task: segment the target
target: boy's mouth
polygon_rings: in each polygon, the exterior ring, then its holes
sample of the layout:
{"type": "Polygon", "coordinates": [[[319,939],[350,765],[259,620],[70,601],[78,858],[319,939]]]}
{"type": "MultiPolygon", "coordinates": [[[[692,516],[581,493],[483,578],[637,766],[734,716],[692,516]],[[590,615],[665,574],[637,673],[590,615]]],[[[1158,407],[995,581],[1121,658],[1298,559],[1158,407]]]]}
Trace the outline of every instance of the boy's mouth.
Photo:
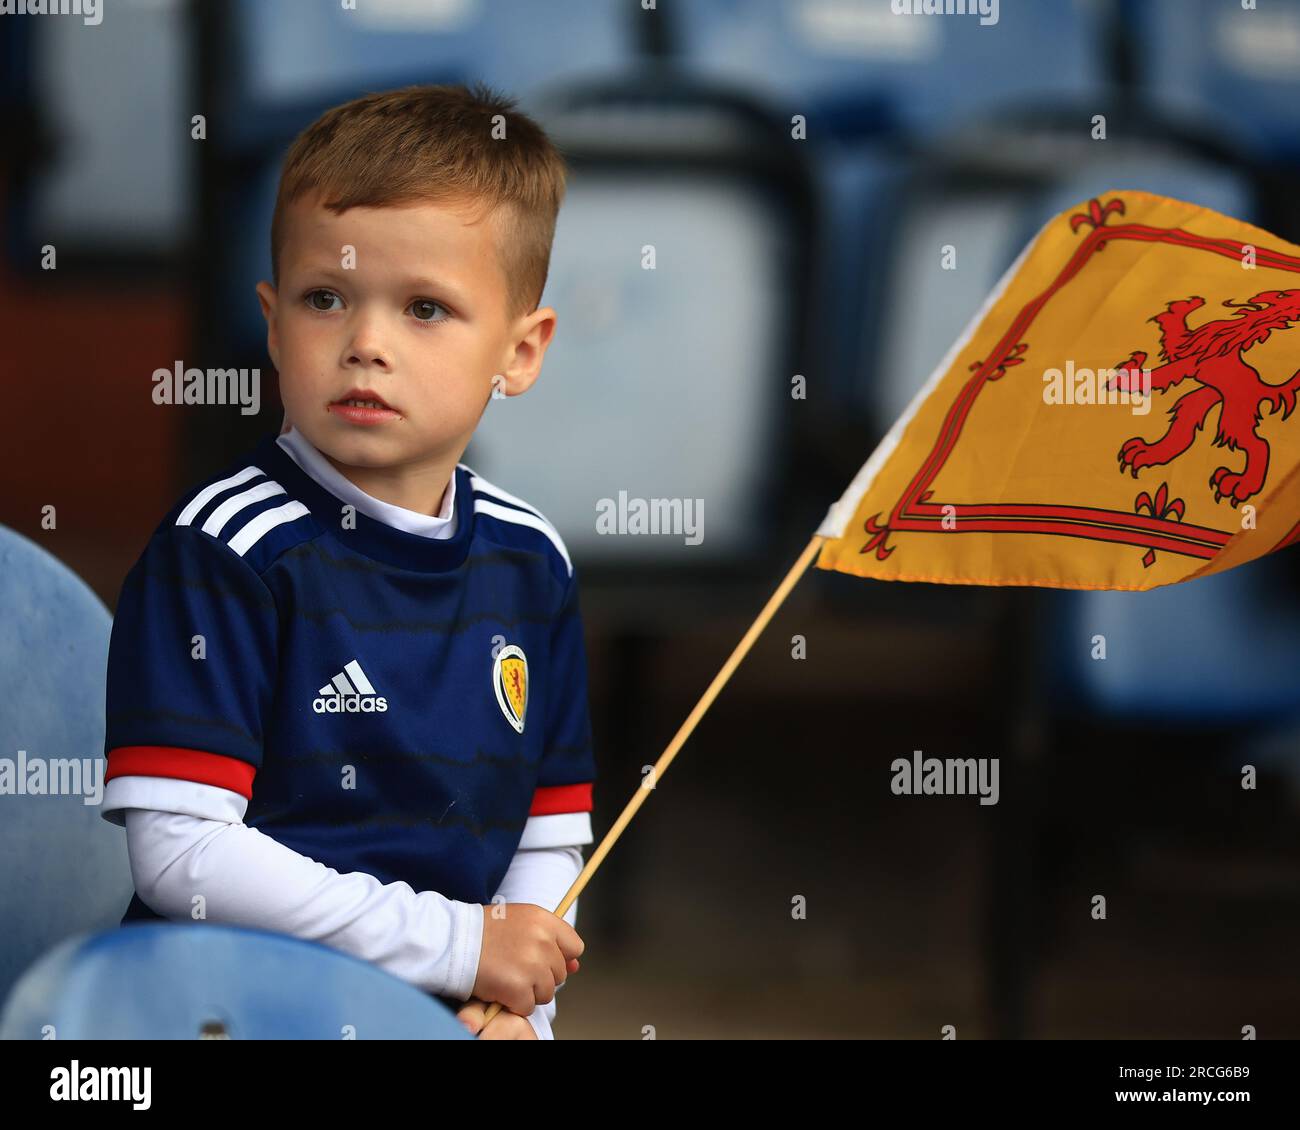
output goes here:
{"type": "Polygon", "coordinates": [[[401,418],[399,413],[393,409],[374,390],[353,388],[336,400],[327,405],[327,411],[351,423],[364,426],[374,425],[401,418]]]}

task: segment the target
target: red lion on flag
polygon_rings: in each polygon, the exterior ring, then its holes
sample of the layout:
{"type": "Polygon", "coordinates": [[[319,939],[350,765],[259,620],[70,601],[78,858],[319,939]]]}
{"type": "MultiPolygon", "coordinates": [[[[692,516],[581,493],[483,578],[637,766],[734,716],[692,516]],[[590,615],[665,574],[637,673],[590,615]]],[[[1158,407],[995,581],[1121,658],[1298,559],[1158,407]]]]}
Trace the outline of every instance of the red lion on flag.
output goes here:
{"type": "MultiPolygon", "coordinates": [[[[1217,501],[1227,498],[1233,507],[1257,493],[1266,481],[1270,448],[1258,432],[1262,405],[1267,404],[1286,419],[1294,409],[1300,385],[1300,369],[1285,384],[1267,384],[1243,355],[1277,331],[1287,329],[1300,319],[1300,290],[1264,291],[1245,302],[1224,301],[1236,313],[1191,330],[1186,323],[1189,315],[1206,304],[1202,296],[1170,302],[1166,311],[1150,319],[1160,327],[1162,365],[1151,371],[1151,390],[1161,392],[1191,377],[1203,386],[1181,396],[1168,412],[1173,421],[1165,435],[1151,443],[1138,436],[1125,441],[1119,452],[1120,471],[1130,468],[1135,479],[1140,468],[1168,463],[1187,450],[1213,405],[1223,402],[1214,444],[1245,452],[1246,462],[1240,473],[1220,466],[1209,479],[1217,501]]],[[[1147,353],[1136,351],[1120,366],[1109,387],[1137,391],[1147,353]]]]}

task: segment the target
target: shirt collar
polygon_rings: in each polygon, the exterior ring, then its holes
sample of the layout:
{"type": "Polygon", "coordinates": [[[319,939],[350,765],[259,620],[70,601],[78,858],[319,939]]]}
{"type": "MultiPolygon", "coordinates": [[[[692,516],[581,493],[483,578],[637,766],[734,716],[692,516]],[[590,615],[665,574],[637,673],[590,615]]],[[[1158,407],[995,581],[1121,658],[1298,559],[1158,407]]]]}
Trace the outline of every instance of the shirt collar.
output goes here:
{"type": "Polygon", "coordinates": [[[456,476],[453,470],[444,493],[441,510],[437,516],[427,515],[382,501],[364,492],[334,468],[314,446],[294,427],[275,440],[304,472],[323,488],[360,512],[392,528],[433,539],[450,539],[456,534],[456,510],[455,506],[456,476]]]}

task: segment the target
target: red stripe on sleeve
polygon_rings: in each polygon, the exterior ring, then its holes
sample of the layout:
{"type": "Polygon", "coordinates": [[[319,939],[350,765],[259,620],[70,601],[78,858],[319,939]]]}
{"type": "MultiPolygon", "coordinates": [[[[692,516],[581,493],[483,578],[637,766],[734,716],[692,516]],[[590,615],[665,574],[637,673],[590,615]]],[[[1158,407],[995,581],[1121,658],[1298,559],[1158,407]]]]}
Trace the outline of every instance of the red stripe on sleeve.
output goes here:
{"type": "Polygon", "coordinates": [[[593,807],[592,800],[593,782],[582,783],[558,786],[540,787],[535,790],[529,814],[531,816],[591,811],[593,807]]]}
{"type": "Polygon", "coordinates": [[[104,781],[123,776],[148,776],[173,778],[225,788],[251,800],[252,784],[257,769],[249,763],[229,756],[193,749],[157,746],[127,746],[110,749],[104,781]]]}

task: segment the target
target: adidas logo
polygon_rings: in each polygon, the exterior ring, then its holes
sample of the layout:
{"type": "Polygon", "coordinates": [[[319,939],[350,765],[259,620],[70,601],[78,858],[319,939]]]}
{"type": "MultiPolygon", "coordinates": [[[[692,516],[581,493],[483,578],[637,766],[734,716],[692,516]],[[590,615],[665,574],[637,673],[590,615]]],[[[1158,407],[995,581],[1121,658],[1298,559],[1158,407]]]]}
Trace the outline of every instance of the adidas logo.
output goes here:
{"type": "Polygon", "coordinates": [[[374,688],[355,659],[345,665],[342,671],[335,675],[330,683],[320,689],[312,704],[315,713],[329,713],[386,712],[387,700],[376,693],[374,688]]]}

